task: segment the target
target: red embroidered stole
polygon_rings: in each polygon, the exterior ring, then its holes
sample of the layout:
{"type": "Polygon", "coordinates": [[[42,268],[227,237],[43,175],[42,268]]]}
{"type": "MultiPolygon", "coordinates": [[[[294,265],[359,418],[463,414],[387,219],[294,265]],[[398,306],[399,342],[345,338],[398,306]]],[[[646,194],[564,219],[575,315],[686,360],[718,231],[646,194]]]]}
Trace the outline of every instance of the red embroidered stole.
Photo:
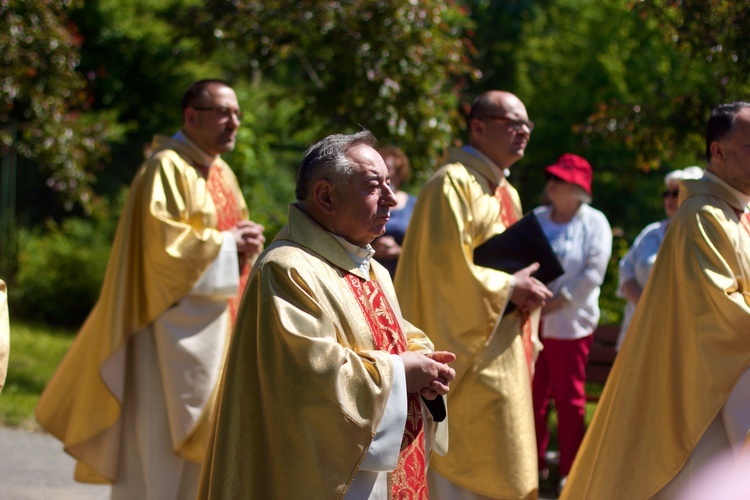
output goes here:
{"type": "MultiPolygon", "coordinates": [[[[407,419],[397,467],[391,474],[391,490],[393,499],[416,499],[425,500],[429,499],[426,478],[426,456],[424,446],[424,431],[419,394],[411,393],[408,396],[408,408],[407,419]]],[[[372,333],[375,348],[394,354],[400,354],[406,350],[406,340],[396,317],[385,295],[376,280],[365,281],[352,274],[346,273],[345,277],[360,306],[372,333]]]]}
{"type": "MultiPolygon", "coordinates": [[[[229,230],[244,218],[240,204],[231,187],[233,185],[225,180],[223,169],[217,165],[213,165],[208,169],[207,183],[207,187],[216,208],[217,218],[217,229],[221,231],[229,230]]],[[[240,299],[248,278],[250,270],[246,260],[240,254],[240,283],[237,296],[229,300],[230,309],[232,324],[234,323],[240,299]]]]}
{"type": "Polygon", "coordinates": [[[735,209],[734,210],[739,219],[741,225],[750,236],[750,213],[745,212],[741,210],[735,209]]]}
{"type": "MultiPolygon", "coordinates": [[[[494,195],[500,205],[500,211],[499,216],[502,223],[506,229],[519,220],[518,218],[510,191],[506,180],[495,188],[494,195]]],[[[529,313],[519,311],[522,324],[522,342],[526,358],[527,366],[529,371],[530,379],[533,379],[534,365],[534,347],[532,339],[532,326],[529,313]]]]}

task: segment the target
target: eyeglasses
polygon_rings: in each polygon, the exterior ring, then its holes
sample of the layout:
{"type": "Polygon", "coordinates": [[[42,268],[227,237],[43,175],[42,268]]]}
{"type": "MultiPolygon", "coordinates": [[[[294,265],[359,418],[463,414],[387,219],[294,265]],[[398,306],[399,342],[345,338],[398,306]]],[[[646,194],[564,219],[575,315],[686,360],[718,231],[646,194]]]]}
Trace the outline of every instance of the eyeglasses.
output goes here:
{"type": "Polygon", "coordinates": [[[238,109],[234,109],[226,107],[211,107],[189,106],[192,108],[199,111],[214,111],[216,115],[223,119],[228,119],[234,115],[238,121],[242,121],[243,115],[242,111],[238,109]]]}
{"type": "Polygon", "coordinates": [[[677,197],[679,196],[679,190],[666,190],[662,192],[662,197],[664,198],[677,197]]]}
{"type": "Polygon", "coordinates": [[[490,115],[486,115],[481,118],[497,119],[498,120],[508,122],[515,131],[521,131],[523,126],[526,126],[530,133],[535,129],[535,123],[532,121],[523,120],[519,119],[515,119],[507,117],[490,115]]]}

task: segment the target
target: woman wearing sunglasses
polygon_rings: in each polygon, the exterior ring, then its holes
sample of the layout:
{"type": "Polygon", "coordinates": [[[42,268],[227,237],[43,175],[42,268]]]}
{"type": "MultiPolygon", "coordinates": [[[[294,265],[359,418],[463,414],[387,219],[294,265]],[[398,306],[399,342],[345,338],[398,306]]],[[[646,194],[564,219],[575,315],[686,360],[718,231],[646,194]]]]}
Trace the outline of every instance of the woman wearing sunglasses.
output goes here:
{"type": "Polygon", "coordinates": [[[654,222],[646,226],[636,238],[631,247],[619,263],[619,281],[617,294],[627,300],[623,316],[622,325],[616,346],[619,351],[637,304],[643,291],[670,221],[677,211],[678,207],[679,184],[684,179],[697,179],[703,177],[703,170],[696,165],[668,172],[664,179],[665,189],[662,193],[666,218],[660,221],[654,222]]]}

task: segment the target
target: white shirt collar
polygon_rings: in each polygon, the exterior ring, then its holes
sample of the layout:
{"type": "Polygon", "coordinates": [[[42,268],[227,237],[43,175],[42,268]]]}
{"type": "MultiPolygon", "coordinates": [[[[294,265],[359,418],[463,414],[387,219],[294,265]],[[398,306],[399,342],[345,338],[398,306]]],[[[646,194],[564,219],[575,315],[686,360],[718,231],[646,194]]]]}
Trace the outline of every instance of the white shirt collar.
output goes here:
{"type": "Polygon", "coordinates": [[[371,260],[375,253],[375,252],[369,243],[365,248],[351,243],[344,238],[340,236],[330,233],[339,243],[346,253],[363,273],[365,276],[369,276],[369,273],[371,265],[371,260]]]}

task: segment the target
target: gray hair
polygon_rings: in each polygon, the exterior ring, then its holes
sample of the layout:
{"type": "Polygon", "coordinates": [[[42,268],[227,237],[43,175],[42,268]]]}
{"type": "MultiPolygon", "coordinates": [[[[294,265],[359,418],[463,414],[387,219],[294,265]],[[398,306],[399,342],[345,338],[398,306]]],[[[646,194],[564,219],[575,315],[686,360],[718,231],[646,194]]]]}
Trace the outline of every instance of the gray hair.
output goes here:
{"type": "Polygon", "coordinates": [[[587,192],[584,188],[576,184],[571,184],[576,192],[576,193],[581,204],[590,204],[592,201],[592,195],[587,192]]]}
{"type": "Polygon", "coordinates": [[[664,182],[665,186],[669,186],[670,182],[678,182],[684,179],[698,179],[702,178],[704,172],[702,168],[697,166],[690,166],[685,168],[672,171],[666,174],[664,178],[664,182]]]}
{"type": "Polygon", "coordinates": [[[363,144],[374,148],[377,142],[374,135],[366,129],[354,134],[335,134],[327,137],[310,147],[306,152],[299,169],[296,182],[295,194],[298,201],[306,200],[310,195],[313,184],[320,179],[325,179],[334,184],[346,179],[353,173],[347,153],[354,146],[363,144]]]}

